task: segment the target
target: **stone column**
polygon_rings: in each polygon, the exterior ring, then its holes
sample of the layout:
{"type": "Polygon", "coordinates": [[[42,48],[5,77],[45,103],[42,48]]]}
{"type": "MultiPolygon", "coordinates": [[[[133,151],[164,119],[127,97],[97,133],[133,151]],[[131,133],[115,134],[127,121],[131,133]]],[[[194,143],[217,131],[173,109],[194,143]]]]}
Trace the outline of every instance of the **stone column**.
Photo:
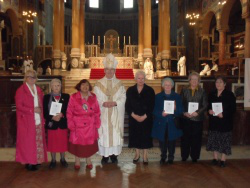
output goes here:
{"type": "Polygon", "coordinates": [[[167,75],[171,75],[171,71],[170,48],[170,4],[169,0],[162,0],[162,18],[164,18],[162,21],[162,41],[163,41],[162,46],[162,52],[161,56],[162,60],[162,67],[167,70],[167,75]]]}
{"type": "Polygon", "coordinates": [[[60,29],[57,28],[60,28],[60,0],[54,0],[53,15],[53,57],[54,61],[53,68],[59,69],[61,67],[61,63],[60,58],[61,58],[60,47],[60,34],[58,34],[58,32],[60,33],[60,29]]]}
{"type": "Polygon", "coordinates": [[[162,5],[162,1],[159,1],[158,6],[158,53],[156,59],[156,66],[157,70],[160,70],[161,68],[161,58],[162,46],[163,42],[162,37],[162,16],[163,12],[162,5]]]}
{"type": "Polygon", "coordinates": [[[71,61],[71,66],[74,68],[78,68],[79,64],[80,53],[79,38],[79,4],[79,0],[72,0],[72,41],[71,56],[72,60],[71,61]]]}
{"type": "Polygon", "coordinates": [[[80,68],[83,68],[84,67],[85,55],[85,2],[87,1],[83,0],[80,0],[80,26],[79,31],[80,47],[80,68]]]}
{"type": "Polygon", "coordinates": [[[151,23],[151,0],[144,0],[144,44],[143,57],[146,58],[151,58],[152,56],[152,50],[151,45],[152,41],[151,32],[152,34],[151,23]]]}
{"type": "Polygon", "coordinates": [[[223,65],[224,63],[224,61],[223,61],[225,58],[225,54],[226,38],[226,30],[224,29],[219,29],[219,65],[223,65]]]}
{"type": "Polygon", "coordinates": [[[4,29],[4,21],[3,19],[0,23],[0,67],[3,67],[5,70],[5,62],[2,58],[2,32],[1,34],[3,27],[4,29]]]}
{"type": "Polygon", "coordinates": [[[64,43],[65,40],[64,39],[65,36],[63,35],[65,35],[64,30],[65,32],[64,25],[65,25],[64,22],[64,0],[60,0],[60,44],[61,58],[62,64],[61,68],[64,70],[66,70],[67,66],[67,62],[66,64],[67,59],[66,55],[64,51],[65,44],[64,43]]]}
{"type": "Polygon", "coordinates": [[[245,58],[250,58],[250,13],[248,13],[246,17],[245,15],[245,42],[244,46],[245,50],[244,55],[245,58]]]}
{"type": "Polygon", "coordinates": [[[144,8],[143,4],[143,0],[138,0],[138,9],[139,9],[138,13],[138,17],[139,21],[138,19],[139,24],[138,27],[139,25],[138,32],[138,57],[139,67],[142,68],[143,68],[143,42],[144,36],[143,32],[144,20],[144,12],[143,8],[144,8]]]}

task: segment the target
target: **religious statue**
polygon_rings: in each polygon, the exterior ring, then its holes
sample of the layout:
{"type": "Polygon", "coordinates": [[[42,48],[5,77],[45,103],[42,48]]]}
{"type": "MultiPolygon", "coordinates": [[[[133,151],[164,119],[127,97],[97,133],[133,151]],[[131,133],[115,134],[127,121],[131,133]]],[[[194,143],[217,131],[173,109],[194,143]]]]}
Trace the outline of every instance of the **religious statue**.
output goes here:
{"type": "MultiPolygon", "coordinates": [[[[30,71],[30,64],[29,57],[27,56],[23,63],[23,71],[24,75],[29,69],[30,71]]],[[[33,66],[32,65],[32,67],[33,67],[33,66]]]]}
{"type": "Polygon", "coordinates": [[[110,52],[113,52],[113,44],[115,40],[116,42],[116,38],[113,38],[113,35],[110,35],[109,39],[108,37],[107,40],[109,42],[110,46],[110,52]]]}
{"type": "Polygon", "coordinates": [[[51,69],[49,65],[46,70],[46,75],[51,75],[51,69]]]}
{"type": "Polygon", "coordinates": [[[208,71],[210,71],[210,68],[209,66],[206,62],[200,65],[204,66],[204,68],[200,73],[201,77],[202,76],[208,75],[209,77],[208,73],[207,75],[208,71]]]}
{"type": "Polygon", "coordinates": [[[37,73],[38,75],[42,75],[43,73],[43,69],[40,64],[37,69],[37,73]]]}
{"type": "Polygon", "coordinates": [[[32,70],[33,70],[33,68],[34,64],[32,59],[30,55],[30,59],[28,56],[28,61],[30,66],[29,69],[32,70]]]}
{"type": "Polygon", "coordinates": [[[208,71],[207,74],[209,76],[215,72],[218,72],[219,68],[218,70],[218,65],[213,61],[212,63],[213,65],[211,69],[211,70],[208,71]]]}
{"type": "Polygon", "coordinates": [[[147,58],[144,64],[144,71],[146,75],[146,78],[149,80],[153,80],[154,78],[153,65],[150,59],[151,58],[147,58]]]}
{"type": "Polygon", "coordinates": [[[186,57],[184,56],[182,56],[179,60],[177,64],[177,70],[179,74],[179,76],[186,76],[186,57]]]}

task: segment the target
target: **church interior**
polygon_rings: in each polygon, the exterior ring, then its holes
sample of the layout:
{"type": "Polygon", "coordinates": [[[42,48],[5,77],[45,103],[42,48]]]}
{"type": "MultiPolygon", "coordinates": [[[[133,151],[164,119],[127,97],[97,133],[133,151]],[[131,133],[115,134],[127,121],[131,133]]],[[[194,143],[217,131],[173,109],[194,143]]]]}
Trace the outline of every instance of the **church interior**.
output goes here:
{"type": "Polygon", "coordinates": [[[246,98],[247,91],[246,80],[250,79],[247,67],[247,60],[250,56],[250,0],[79,0],[0,0],[0,110],[0,187],[39,187],[66,186],[77,187],[86,186],[99,187],[103,186],[112,187],[208,187],[249,187],[250,183],[250,105],[246,98]],[[97,80],[101,79],[104,75],[103,59],[112,52],[118,62],[115,76],[122,81],[126,89],[135,84],[135,75],[137,71],[144,71],[147,79],[146,84],[152,87],[156,94],[162,91],[162,80],[168,76],[175,81],[174,91],[180,93],[182,87],[188,85],[188,75],[194,71],[200,74],[202,86],[208,93],[215,88],[214,82],[216,76],[222,75],[227,78],[226,88],[234,93],[236,97],[237,107],[233,123],[234,127],[232,140],[233,152],[225,169],[219,169],[210,165],[211,154],[205,151],[205,147],[208,136],[208,116],[204,122],[202,156],[201,162],[195,164],[181,162],[179,147],[180,141],[177,142],[176,161],[173,166],[159,166],[160,153],[158,146],[158,142],[154,140],[154,148],[149,151],[149,166],[132,164],[134,150],[128,148],[128,118],[125,114],[123,152],[117,165],[101,166],[100,157],[96,155],[93,160],[95,166],[90,172],[84,169],[76,172],[73,167],[73,156],[67,153],[66,157],[70,163],[68,169],[58,168],[54,170],[49,170],[46,164],[41,166],[41,170],[33,173],[26,172],[22,165],[15,162],[16,132],[16,115],[15,94],[18,87],[22,85],[24,74],[27,69],[35,69],[38,74],[38,84],[45,94],[50,92],[50,81],[55,78],[62,80],[62,89],[64,93],[72,94],[76,92],[75,86],[81,79],[87,79],[94,86],[97,80]]]}

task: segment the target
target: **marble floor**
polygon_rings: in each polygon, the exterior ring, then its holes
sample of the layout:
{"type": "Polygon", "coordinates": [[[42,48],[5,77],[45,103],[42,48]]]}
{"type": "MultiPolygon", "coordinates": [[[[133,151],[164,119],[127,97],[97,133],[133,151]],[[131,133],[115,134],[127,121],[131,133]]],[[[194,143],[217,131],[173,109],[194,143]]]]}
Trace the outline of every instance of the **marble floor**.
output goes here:
{"type": "MultiPolygon", "coordinates": [[[[227,158],[229,159],[250,159],[250,146],[233,146],[232,149],[232,155],[227,158]]],[[[10,161],[15,161],[15,148],[0,148],[0,161],[7,161],[12,162],[10,161]]],[[[124,147],[122,152],[118,159],[119,159],[120,162],[127,162],[132,161],[135,151],[136,150],[124,147]]],[[[160,152],[159,148],[153,147],[155,148],[149,149],[149,161],[153,161],[152,162],[161,160],[160,159],[160,152]]],[[[205,147],[202,147],[200,160],[209,160],[213,157],[211,152],[207,152],[205,147]]],[[[181,160],[180,153],[180,149],[178,146],[176,149],[175,157],[175,161],[179,161],[181,160]]],[[[66,155],[66,160],[69,162],[74,162],[74,156],[71,154],[67,152],[66,155]]],[[[93,163],[94,162],[98,162],[102,159],[101,158],[98,154],[95,154],[92,158],[93,163]]],[[[50,161],[50,156],[48,153],[48,158],[50,161]]],[[[58,160],[59,162],[59,155],[57,155],[58,160]]]]}

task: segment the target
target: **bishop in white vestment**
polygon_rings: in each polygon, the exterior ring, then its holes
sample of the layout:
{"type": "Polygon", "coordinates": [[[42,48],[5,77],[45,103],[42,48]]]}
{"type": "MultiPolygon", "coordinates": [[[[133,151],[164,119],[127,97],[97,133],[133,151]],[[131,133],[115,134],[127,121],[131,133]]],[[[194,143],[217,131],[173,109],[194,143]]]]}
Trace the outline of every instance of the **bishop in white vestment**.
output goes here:
{"type": "Polygon", "coordinates": [[[124,122],[125,107],[126,95],[126,91],[121,81],[116,78],[115,73],[116,67],[118,63],[114,56],[110,54],[105,57],[103,62],[104,66],[105,77],[97,81],[94,88],[94,92],[96,95],[100,106],[101,112],[101,126],[98,131],[99,133],[99,139],[98,143],[99,147],[99,154],[104,157],[102,159],[102,164],[108,163],[109,157],[113,163],[118,163],[117,156],[121,153],[123,144],[124,122]]]}

